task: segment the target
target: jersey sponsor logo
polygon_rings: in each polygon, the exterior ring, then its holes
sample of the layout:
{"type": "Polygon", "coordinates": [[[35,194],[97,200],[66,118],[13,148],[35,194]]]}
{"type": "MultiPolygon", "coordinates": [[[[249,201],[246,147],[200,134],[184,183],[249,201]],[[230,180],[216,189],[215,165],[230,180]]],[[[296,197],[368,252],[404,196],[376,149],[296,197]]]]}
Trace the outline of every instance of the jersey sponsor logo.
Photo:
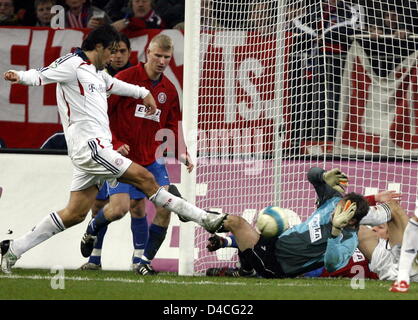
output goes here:
{"type": "Polygon", "coordinates": [[[92,93],[96,91],[96,92],[105,93],[106,93],[106,89],[102,84],[96,85],[92,83],[88,84],[88,91],[92,93]]]}
{"type": "Polygon", "coordinates": [[[365,261],[365,257],[361,251],[357,248],[356,248],[352,256],[354,262],[358,262],[365,261]]]}
{"type": "Polygon", "coordinates": [[[115,160],[115,163],[117,166],[121,166],[123,163],[123,159],[122,158],[118,158],[115,160]]]}
{"type": "Polygon", "coordinates": [[[160,120],[161,110],[159,109],[153,114],[152,115],[148,115],[146,114],[147,110],[147,107],[141,104],[137,104],[136,108],[135,109],[135,117],[143,118],[158,122],[160,122],[160,120]]]}
{"type": "Polygon", "coordinates": [[[308,224],[311,242],[312,243],[317,241],[321,239],[322,238],[322,234],[320,224],[320,217],[321,216],[317,215],[312,218],[312,219],[308,224]]]}
{"type": "Polygon", "coordinates": [[[167,97],[166,93],[162,92],[159,93],[157,98],[159,103],[162,104],[166,102],[167,101],[167,97]]]}

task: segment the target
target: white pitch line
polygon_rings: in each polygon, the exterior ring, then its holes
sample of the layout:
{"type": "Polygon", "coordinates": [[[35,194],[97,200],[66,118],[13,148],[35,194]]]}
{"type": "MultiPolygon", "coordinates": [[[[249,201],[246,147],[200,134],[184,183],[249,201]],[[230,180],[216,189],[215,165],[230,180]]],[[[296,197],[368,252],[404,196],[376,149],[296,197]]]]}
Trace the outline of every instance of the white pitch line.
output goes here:
{"type": "MultiPolygon", "coordinates": [[[[78,277],[64,276],[65,281],[66,280],[77,281],[97,281],[112,282],[133,283],[144,283],[145,281],[141,279],[139,280],[128,279],[118,278],[106,278],[102,279],[94,278],[82,277],[78,277]]],[[[15,275],[11,274],[13,275],[2,275],[1,274],[0,279],[4,278],[7,279],[19,279],[40,280],[50,280],[54,278],[59,278],[59,276],[43,276],[39,275],[27,276],[15,275]]]]}
{"type": "MultiPolygon", "coordinates": [[[[222,282],[222,286],[266,286],[289,287],[344,287],[344,284],[339,284],[323,283],[323,281],[318,281],[318,283],[300,283],[294,282],[282,283],[278,281],[269,282],[264,282],[255,283],[235,282],[222,282]]],[[[70,281],[94,281],[109,282],[132,283],[142,284],[146,282],[142,279],[134,280],[135,279],[113,278],[99,278],[77,277],[65,276],[64,279],[70,281]]],[[[218,285],[221,283],[214,281],[181,281],[171,280],[157,279],[149,281],[151,283],[156,283],[174,285],[218,285]]],[[[58,276],[47,276],[37,275],[27,276],[11,274],[9,275],[0,275],[0,279],[18,279],[41,280],[50,280],[58,276]]],[[[315,282],[318,280],[324,280],[327,278],[315,278],[308,280],[315,282]]],[[[387,286],[387,282],[383,281],[379,286],[387,286]]],[[[347,280],[346,286],[350,286],[350,279],[347,280]]],[[[365,279],[366,283],[369,279],[365,279]]]]}
{"type": "MultiPolygon", "coordinates": [[[[116,278],[101,278],[103,279],[98,278],[78,277],[64,276],[64,280],[75,281],[95,281],[110,282],[133,283],[140,283],[142,284],[146,282],[142,279],[136,280],[132,279],[116,278]]],[[[171,280],[156,279],[148,282],[155,283],[167,284],[182,285],[192,285],[196,284],[201,285],[219,285],[219,282],[211,281],[201,281],[195,282],[179,281],[171,280]]],[[[12,275],[0,275],[0,279],[18,279],[41,280],[50,280],[59,276],[44,276],[38,275],[28,276],[16,275],[10,274],[12,275]]],[[[246,283],[238,282],[230,282],[226,283],[221,284],[223,285],[247,285],[246,283]]]]}

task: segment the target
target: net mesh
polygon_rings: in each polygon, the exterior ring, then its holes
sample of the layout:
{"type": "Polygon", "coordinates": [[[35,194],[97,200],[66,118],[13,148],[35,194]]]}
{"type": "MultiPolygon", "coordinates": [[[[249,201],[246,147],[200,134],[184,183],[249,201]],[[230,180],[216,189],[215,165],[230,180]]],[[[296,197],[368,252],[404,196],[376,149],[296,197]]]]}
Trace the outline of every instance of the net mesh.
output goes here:
{"type": "MultiPolygon", "coordinates": [[[[411,0],[390,4],[379,1],[291,1],[263,0],[257,1],[201,0],[200,62],[197,67],[200,73],[198,117],[198,160],[196,169],[198,194],[196,204],[201,207],[243,216],[253,225],[260,210],[270,204],[293,209],[304,220],[314,211],[316,196],[305,175],[311,166],[318,166],[328,169],[338,167],[350,177],[348,191],[369,194],[389,189],[401,191],[403,206],[409,214],[414,214],[417,197],[416,183],[417,173],[418,136],[416,131],[418,82],[417,69],[417,4],[411,0]]],[[[203,228],[197,227],[195,243],[195,273],[203,273],[208,267],[235,266],[238,260],[236,249],[222,249],[210,254],[205,248],[209,235],[203,228]]]]}

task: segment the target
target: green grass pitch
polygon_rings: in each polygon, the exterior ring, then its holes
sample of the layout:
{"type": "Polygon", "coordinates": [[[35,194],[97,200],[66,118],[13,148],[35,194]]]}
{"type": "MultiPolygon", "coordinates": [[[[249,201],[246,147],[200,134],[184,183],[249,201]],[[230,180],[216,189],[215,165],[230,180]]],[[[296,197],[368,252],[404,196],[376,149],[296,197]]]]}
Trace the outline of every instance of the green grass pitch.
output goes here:
{"type": "Polygon", "coordinates": [[[48,270],[32,269],[20,269],[16,268],[11,275],[0,274],[0,300],[7,300],[154,300],[418,300],[418,284],[413,283],[407,294],[392,293],[387,290],[392,285],[390,281],[338,279],[321,278],[271,279],[212,277],[198,276],[180,276],[170,273],[161,273],[156,276],[138,276],[132,272],[116,271],[94,271],[64,270],[64,280],[58,278],[58,273],[52,273],[48,270]]]}

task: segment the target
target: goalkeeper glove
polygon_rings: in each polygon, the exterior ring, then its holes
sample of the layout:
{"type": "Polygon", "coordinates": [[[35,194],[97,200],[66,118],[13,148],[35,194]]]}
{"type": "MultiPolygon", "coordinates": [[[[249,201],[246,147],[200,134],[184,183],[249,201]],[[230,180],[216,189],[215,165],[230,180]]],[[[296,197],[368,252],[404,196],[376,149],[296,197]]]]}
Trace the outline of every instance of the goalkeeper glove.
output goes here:
{"type": "Polygon", "coordinates": [[[323,176],[323,180],[331,187],[335,190],[341,193],[344,193],[346,188],[348,184],[348,177],[342,172],[338,169],[333,169],[328,171],[324,172],[323,176]]]}
{"type": "Polygon", "coordinates": [[[332,220],[332,234],[335,238],[341,234],[342,230],[348,223],[353,217],[356,211],[356,203],[349,200],[347,200],[344,205],[340,204],[338,204],[335,210],[332,220]]]}
{"type": "Polygon", "coordinates": [[[211,236],[213,237],[208,238],[208,242],[206,247],[210,253],[217,250],[226,246],[226,239],[217,235],[211,236]]]}

